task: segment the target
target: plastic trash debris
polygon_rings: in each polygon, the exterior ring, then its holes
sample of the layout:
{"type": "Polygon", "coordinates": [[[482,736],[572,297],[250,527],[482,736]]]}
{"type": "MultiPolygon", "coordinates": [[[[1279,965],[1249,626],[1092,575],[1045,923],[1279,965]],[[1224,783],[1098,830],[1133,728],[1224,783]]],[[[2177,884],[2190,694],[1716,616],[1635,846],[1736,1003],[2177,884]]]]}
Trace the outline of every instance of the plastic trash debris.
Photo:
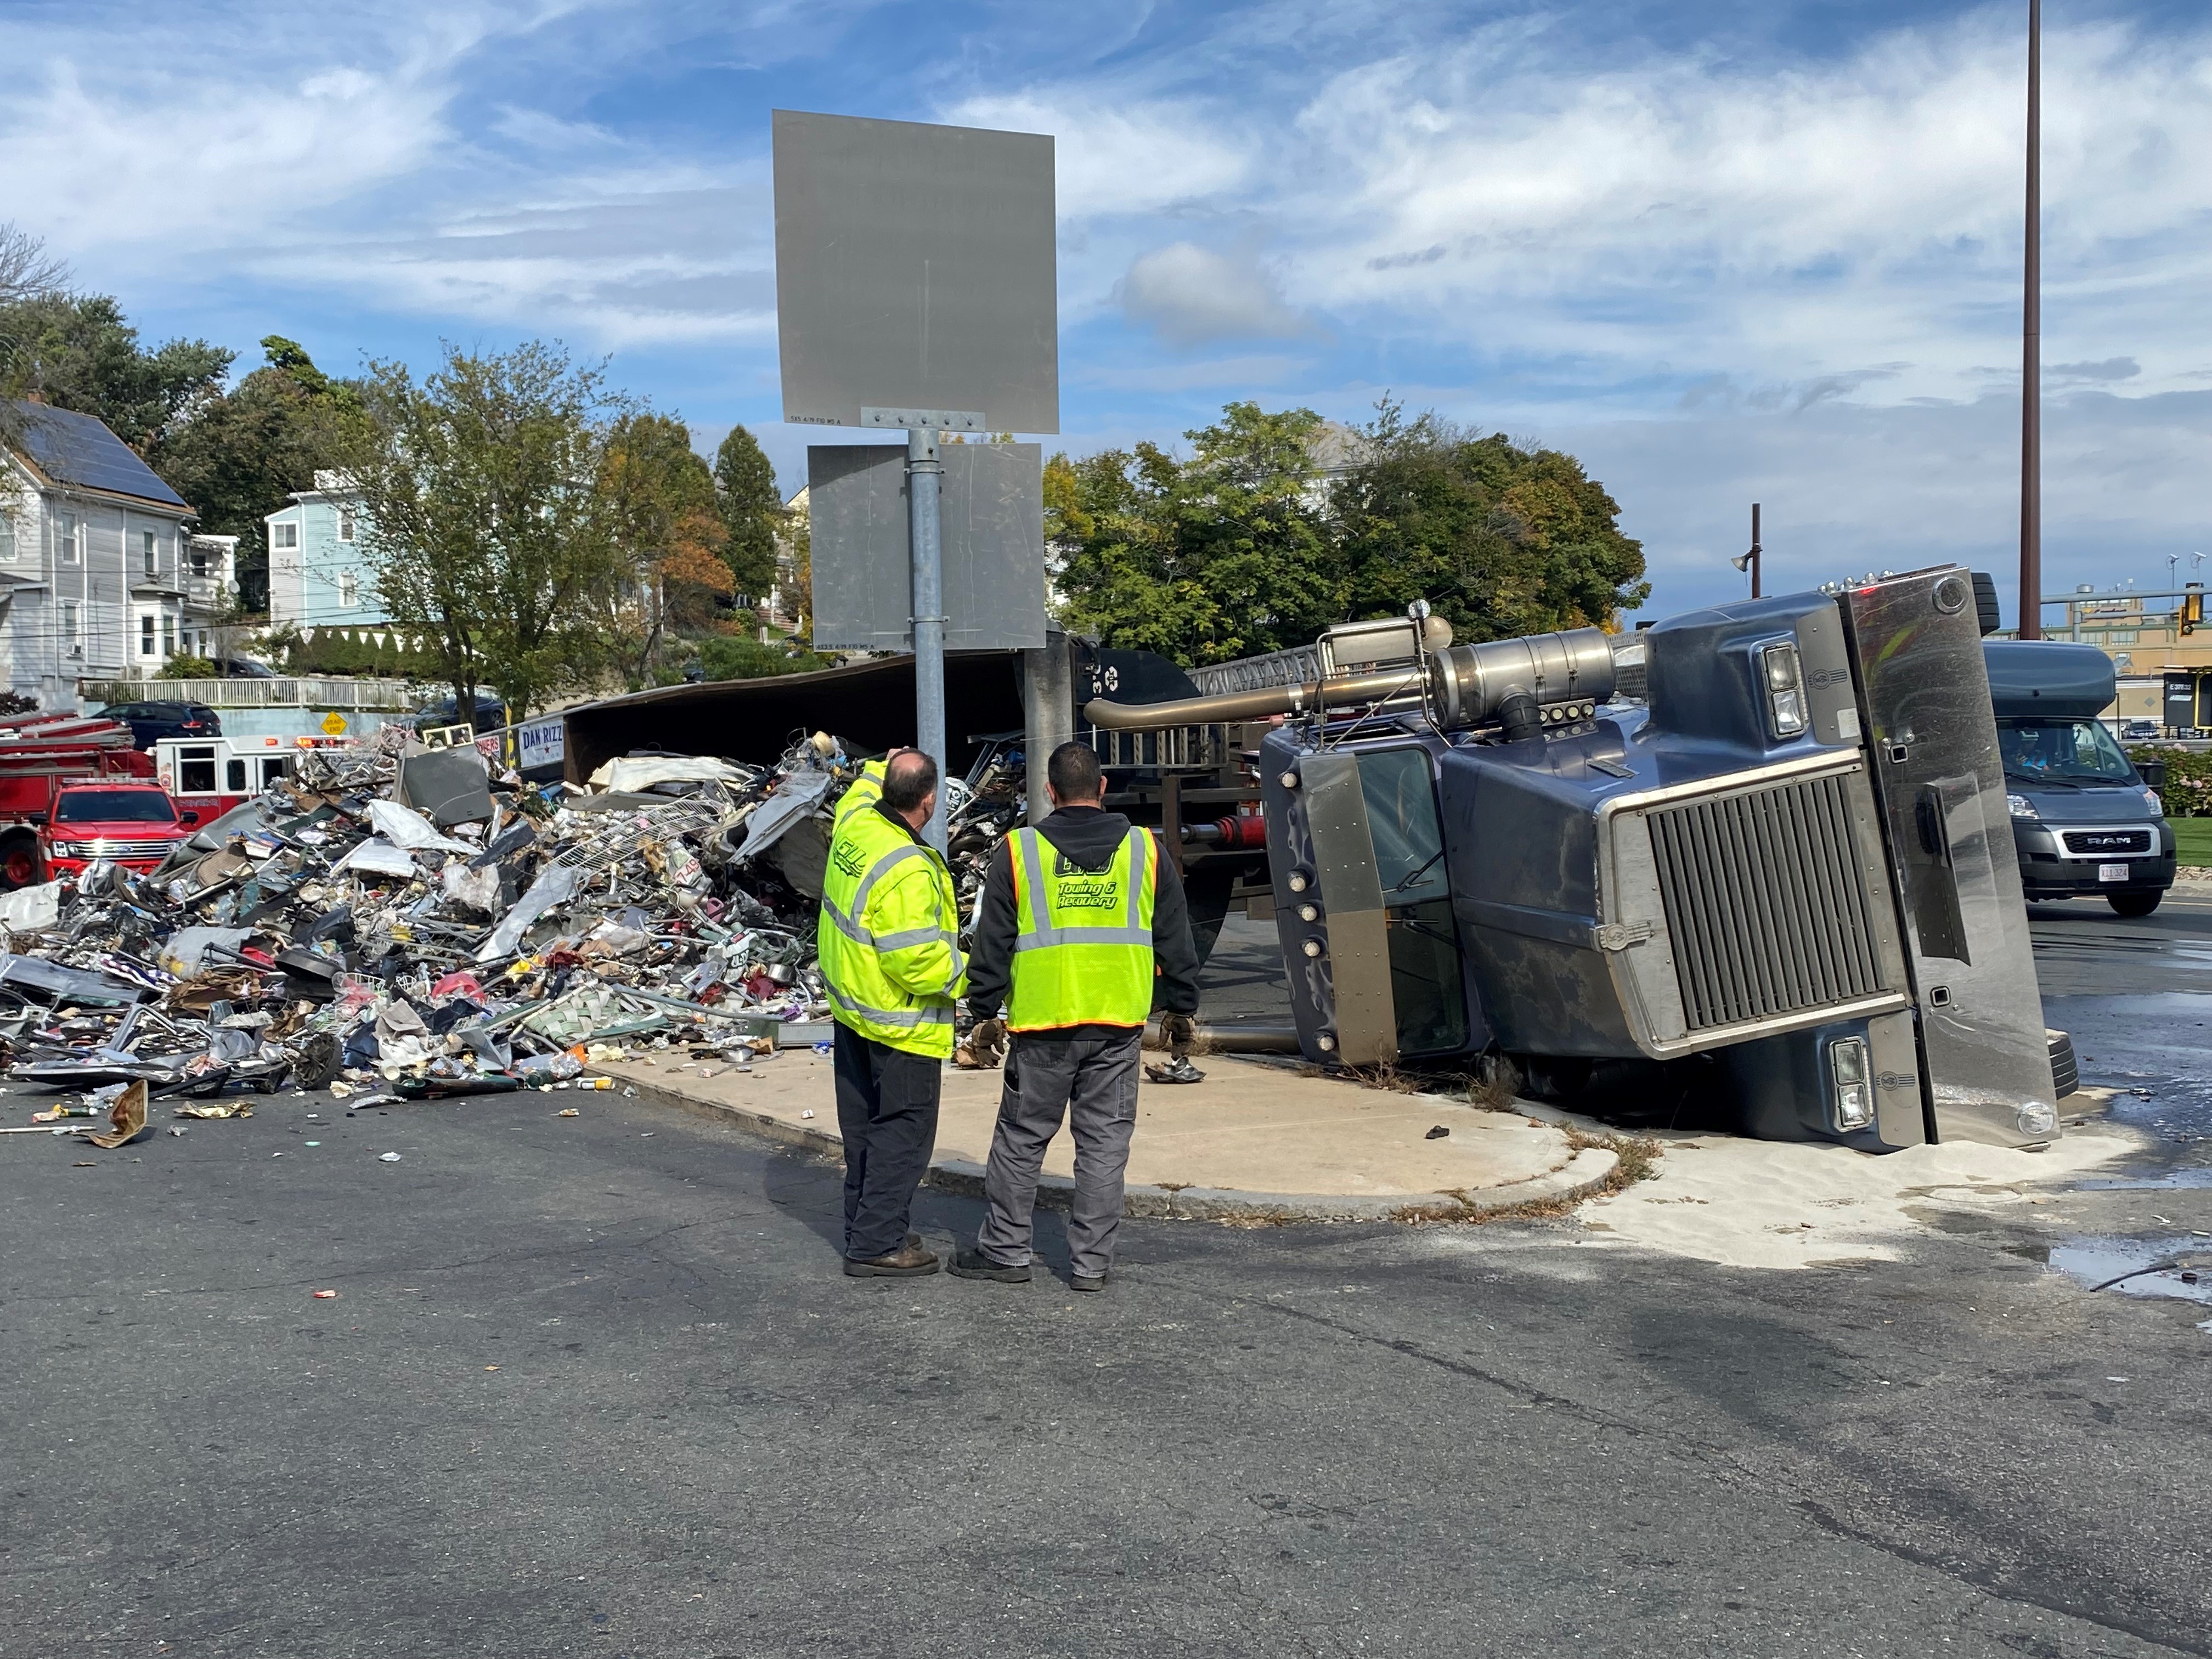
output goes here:
{"type": "Polygon", "coordinates": [[[312,1292],[314,1299],[336,1299],[339,1294],[336,1289],[318,1289],[312,1292]]]}
{"type": "Polygon", "coordinates": [[[380,1161],[386,1163],[396,1163],[401,1161],[401,1155],[396,1152],[388,1152],[380,1155],[380,1161]]]}
{"type": "Polygon", "coordinates": [[[1436,1139],[1446,1138],[1450,1134],[1450,1129],[1445,1126],[1438,1125],[1431,1127],[1425,1133],[1424,1139],[1436,1139]]]}

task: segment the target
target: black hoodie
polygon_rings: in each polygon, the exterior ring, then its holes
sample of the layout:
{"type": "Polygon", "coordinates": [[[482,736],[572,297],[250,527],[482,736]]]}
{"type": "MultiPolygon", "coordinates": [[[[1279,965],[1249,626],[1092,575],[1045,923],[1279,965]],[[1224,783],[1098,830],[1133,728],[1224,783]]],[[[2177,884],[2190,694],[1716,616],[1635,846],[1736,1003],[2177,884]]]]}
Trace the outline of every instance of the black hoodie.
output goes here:
{"type": "MultiPolygon", "coordinates": [[[[1010,991],[1012,963],[1018,930],[1010,834],[993,853],[969,958],[968,1001],[977,1019],[997,1017],[1010,991]]],[[[1157,858],[1152,946],[1158,971],[1154,1000],[1156,1009],[1191,1014],[1198,1009],[1198,962],[1180,877],[1172,861],[1161,852],[1157,858]]],[[[1126,816],[1095,806],[1059,807],[1036,826],[1044,839],[1074,866],[1091,872],[1107,868],[1132,828],[1126,816]]],[[[1129,1029],[1109,1024],[1085,1024],[1055,1029],[1054,1036],[1109,1036],[1129,1029]]]]}

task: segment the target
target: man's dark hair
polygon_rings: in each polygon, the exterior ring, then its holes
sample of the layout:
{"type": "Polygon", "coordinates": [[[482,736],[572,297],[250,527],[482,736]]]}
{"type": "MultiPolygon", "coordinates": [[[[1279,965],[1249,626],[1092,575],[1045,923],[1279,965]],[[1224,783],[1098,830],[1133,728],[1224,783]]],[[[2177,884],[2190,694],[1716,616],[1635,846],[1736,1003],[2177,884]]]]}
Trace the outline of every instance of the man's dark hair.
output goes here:
{"type": "Polygon", "coordinates": [[[917,810],[935,788],[939,779],[936,762],[921,750],[908,750],[896,754],[888,761],[881,799],[896,811],[909,812],[917,810]]]}
{"type": "Polygon", "coordinates": [[[1099,757],[1091,746],[1077,740],[1058,745],[1051,753],[1047,766],[1047,781],[1058,800],[1064,804],[1088,803],[1097,799],[1103,792],[1103,778],[1099,757]]]}

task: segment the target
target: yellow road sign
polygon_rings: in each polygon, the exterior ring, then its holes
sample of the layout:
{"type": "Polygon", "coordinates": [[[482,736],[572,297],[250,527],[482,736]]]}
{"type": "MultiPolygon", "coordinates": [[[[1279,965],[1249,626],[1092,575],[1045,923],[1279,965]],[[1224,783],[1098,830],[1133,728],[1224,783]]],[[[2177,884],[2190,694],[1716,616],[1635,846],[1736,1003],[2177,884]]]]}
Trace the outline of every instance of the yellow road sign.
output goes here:
{"type": "Polygon", "coordinates": [[[321,724],[321,729],[325,734],[334,737],[343,735],[347,729],[347,723],[343,715],[336,712],[332,712],[326,714],[321,724]]]}

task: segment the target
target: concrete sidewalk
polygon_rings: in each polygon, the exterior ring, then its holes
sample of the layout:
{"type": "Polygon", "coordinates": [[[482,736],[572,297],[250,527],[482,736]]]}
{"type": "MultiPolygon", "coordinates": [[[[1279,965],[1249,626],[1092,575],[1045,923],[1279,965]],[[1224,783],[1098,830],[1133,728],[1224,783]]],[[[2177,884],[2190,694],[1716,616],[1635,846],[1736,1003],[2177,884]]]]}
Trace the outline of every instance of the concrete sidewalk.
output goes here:
{"type": "MultiPolygon", "coordinates": [[[[1600,1188],[1618,1164],[1612,1150],[1575,1146],[1563,1129],[1513,1111],[1488,1111],[1439,1097],[1397,1093],[1283,1065],[1214,1054],[1200,1058],[1206,1079],[1198,1085],[1141,1085],[1125,1212],[1131,1215],[1229,1220],[1466,1218],[1579,1198],[1600,1188]],[[1440,1125],[1449,1135],[1426,1139],[1440,1125]]],[[[661,1057],[599,1068],[647,1099],[732,1116],[766,1135],[833,1155],[839,1151],[830,1059],[807,1050],[786,1050],[744,1073],[720,1060],[691,1063],[673,1048],[661,1057]]],[[[1000,1072],[964,1072],[948,1066],[931,1185],[979,1195],[1002,1082],[1000,1072]]],[[[1064,1207],[1072,1179],[1072,1143],[1064,1129],[1048,1152],[1040,1203],[1064,1207]]]]}

